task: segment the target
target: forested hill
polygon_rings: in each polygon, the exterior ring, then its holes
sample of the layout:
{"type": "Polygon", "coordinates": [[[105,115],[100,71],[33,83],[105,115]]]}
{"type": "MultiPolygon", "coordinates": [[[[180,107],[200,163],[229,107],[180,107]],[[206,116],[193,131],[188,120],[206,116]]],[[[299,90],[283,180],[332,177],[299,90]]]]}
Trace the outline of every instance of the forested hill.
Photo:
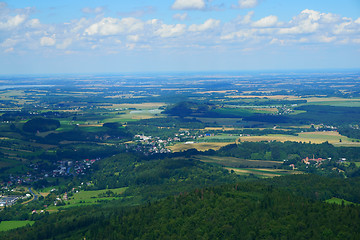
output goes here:
{"type": "Polygon", "coordinates": [[[360,206],[356,204],[329,204],[321,200],[325,193],[334,196],[340,196],[342,192],[346,192],[348,198],[355,198],[360,182],[360,178],[346,179],[332,179],[310,175],[291,176],[253,182],[244,182],[236,184],[200,189],[169,197],[167,199],[141,206],[129,208],[122,208],[115,203],[94,207],[78,208],[58,214],[51,214],[39,221],[34,226],[6,233],[0,237],[4,239],[166,239],[340,239],[360,239],[360,206]],[[318,191],[324,185],[328,186],[325,192],[318,191]],[[309,193],[307,198],[302,196],[305,192],[309,193]]]}

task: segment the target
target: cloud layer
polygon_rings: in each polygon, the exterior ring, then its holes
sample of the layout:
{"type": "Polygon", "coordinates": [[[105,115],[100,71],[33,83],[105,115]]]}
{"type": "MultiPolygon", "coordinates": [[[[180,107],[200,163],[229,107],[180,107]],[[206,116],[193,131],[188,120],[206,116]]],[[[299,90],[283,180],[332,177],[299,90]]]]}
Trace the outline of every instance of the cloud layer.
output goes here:
{"type": "MultiPolygon", "coordinates": [[[[289,21],[282,21],[278,16],[268,15],[256,20],[253,19],[254,12],[250,11],[227,21],[214,18],[209,18],[196,23],[188,23],[189,13],[181,10],[205,10],[207,2],[203,0],[176,0],[171,7],[175,12],[171,19],[167,21],[163,19],[139,17],[133,17],[105,16],[103,7],[91,8],[83,8],[84,17],[57,24],[44,24],[40,19],[32,18],[34,10],[29,8],[19,9],[11,9],[4,3],[0,3],[0,49],[3,53],[12,54],[36,51],[41,54],[42,49],[47,53],[52,50],[54,54],[75,54],[81,52],[87,52],[100,51],[111,54],[118,53],[124,50],[131,51],[137,50],[148,51],[165,48],[169,49],[210,48],[232,49],[236,46],[245,49],[259,49],[272,45],[297,47],[308,46],[315,46],[319,44],[346,45],[360,45],[360,18],[353,19],[330,13],[325,13],[309,9],[302,10],[289,21]]],[[[254,8],[259,2],[255,0],[241,0],[237,2],[241,8],[254,8]]]]}

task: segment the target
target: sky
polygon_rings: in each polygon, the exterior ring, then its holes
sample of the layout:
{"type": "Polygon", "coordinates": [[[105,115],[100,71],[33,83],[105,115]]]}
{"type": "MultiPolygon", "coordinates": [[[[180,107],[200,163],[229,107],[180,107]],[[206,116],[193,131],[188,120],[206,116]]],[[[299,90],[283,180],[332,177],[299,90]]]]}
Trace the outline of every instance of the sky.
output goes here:
{"type": "Polygon", "coordinates": [[[0,74],[56,74],[79,73],[131,73],[156,72],[241,71],[272,71],[360,69],[360,0],[354,0],[175,0],[57,0],[10,0],[0,2],[0,74]]]}

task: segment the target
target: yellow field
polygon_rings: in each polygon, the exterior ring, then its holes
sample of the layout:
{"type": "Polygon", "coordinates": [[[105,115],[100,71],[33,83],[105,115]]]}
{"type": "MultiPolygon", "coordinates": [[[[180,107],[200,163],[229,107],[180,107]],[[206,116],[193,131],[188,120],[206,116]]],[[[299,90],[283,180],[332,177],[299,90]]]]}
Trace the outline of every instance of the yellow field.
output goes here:
{"type": "Polygon", "coordinates": [[[254,108],[254,110],[260,111],[264,111],[273,113],[278,111],[278,109],[276,108],[254,108]]]}
{"type": "Polygon", "coordinates": [[[206,151],[210,149],[217,150],[224,146],[231,144],[233,143],[231,142],[211,142],[207,143],[191,143],[189,144],[181,143],[171,146],[167,147],[174,152],[186,151],[187,150],[196,148],[198,151],[206,151]]]}
{"type": "Polygon", "coordinates": [[[102,124],[80,124],[77,126],[82,127],[101,127],[104,125],[102,124]]]}
{"type": "Polygon", "coordinates": [[[340,135],[337,131],[327,131],[325,132],[307,132],[301,133],[297,136],[289,135],[275,134],[262,136],[256,136],[240,137],[239,140],[242,141],[258,142],[261,141],[278,141],[283,142],[287,141],[302,142],[308,142],[315,143],[319,144],[327,141],[328,142],[336,146],[360,146],[360,142],[352,142],[348,137],[340,135]],[[340,141],[341,138],[341,143],[340,141]]]}

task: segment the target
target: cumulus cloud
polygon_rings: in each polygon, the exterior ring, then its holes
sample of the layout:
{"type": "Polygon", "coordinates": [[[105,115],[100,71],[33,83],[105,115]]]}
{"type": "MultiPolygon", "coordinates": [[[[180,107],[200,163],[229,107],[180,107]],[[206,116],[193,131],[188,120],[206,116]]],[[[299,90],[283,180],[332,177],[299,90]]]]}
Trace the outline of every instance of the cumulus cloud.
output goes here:
{"type": "Polygon", "coordinates": [[[175,0],[174,4],[172,5],[172,9],[177,10],[199,10],[204,9],[206,5],[204,0],[175,0]]]}
{"type": "Polygon", "coordinates": [[[159,29],[155,31],[155,35],[157,35],[164,38],[177,36],[182,35],[185,31],[186,25],[184,24],[180,24],[172,25],[162,24],[160,28],[159,29]]]}
{"type": "Polygon", "coordinates": [[[288,26],[283,28],[279,30],[279,34],[295,34],[312,33],[319,29],[319,23],[318,21],[321,17],[321,13],[316,11],[307,9],[302,11],[299,15],[295,17],[289,22],[288,26]]]}
{"type": "Polygon", "coordinates": [[[270,15],[270,16],[265,17],[253,23],[252,26],[257,27],[271,27],[275,26],[278,20],[277,16],[270,15]]]}
{"type": "MultiPolygon", "coordinates": [[[[330,13],[324,13],[308,9],[303,10],[289,21],[283,21],[275,15],[263,16],[258,20],[253,20],[254,11],[248,11],[244,15],[240,15],[229,21],[219,20],[210,18],[198,24],[184,24],[175,24],[170,22],[175,20],[153,19],[148,19],[132,16],[110,17],[97,14],[70,20],[66,23],[46,24],[40,22],[41,19],[31,18],[32,11],[24,9],[9,9],[6,4],[0,4],[0,52],[8,51],[8,54],[38,50],[40,46],[52,46],[51,51],[71,54],[89,51],[100,51],[104,53],[119,52],[126,50],[146,48],[146,49],[169,48],[204,48],[219,47],[226,49],[240,44],[242,49],[257,49],[261,46],[272,45],[308,45],[321,43],[325,44],[360,44],[360,18],[353,19],[330,13]]],[[[189,0],[174,0],[173,9],[204,9],[209,10],[209,4],[213,0],[203,0],[199,1],[189,0]]],[[[189,20],[188,12],[178,12],[171,17],[176,20],[189,20]]],[[[246,7],[255,6],[259,1],[239,1],[246,7]]],[[[100,13],[101,9],[82,9],[86,13],[100,13]]],[[[47,53],[49,48],[43,48],[47,53]]]]}
{"type": "Polygon", "coordinates": [[[183,21],[183,20],[187,19],[188,15],[186,12],[184,13],[178,13],[173,15],[173,19],[179,20],[183,21]]]}
{"type": "Polygon", "coordinates": [[[86,29],[85,32],[88,35],[100,35],[104,36],[111,35],[115,35],[128,32],[129,33],[142,30],[144,26],[144,23],[140,20],[132,17],[120,19],[115,18],[107,17],[98,22],[93,24],[86,29]]]}
{"type": "Polygon", "coordinates": [[[327,13],[323,13],[315,10],[305,9],[295,16],[288,22],[280,22],[277,16],[268,16],[256,21],[252,21],[250,12],[247,16],[240,16],[236,19],[230,22],[223,24],[220,39],[224,41],[228,41],[233,43],[237,41],[241,42],[245,42],[249,44],[257,44],[261,43],[266,44],[290,45],[307,43],[308,45],[313,43],[342,44],[347,44],[352,42],[348,39],[358,39],[360,36],[360,19],[353,20],[350,18],[342,18],[335,14],[327,13]]]}
{"type": "Polygon", "coordinates": [[[244,9],[249,8],[253,8],[257,6],[258,4],[258,0],[239,0],[239,7],[244,9]]]}
{"type": "Polygon", "coordinates": [[[220,24],[220,20],[211,19],[207,19],[203,24],[198,25],[194,24],[190,26],[189,27],[189,31],[196,32],[201,31],[205,31],[211,29],[213,29],[219,26],[220,24]]]}
{"type": "Polygon", "coordinates": [[[51,46],[55,45],[56,41],[54,38],[50,37],[42,37],[40,40],[40,45],[43,46],[51,46]]]}
{"type": "Polygon", "coordinates": [[[4,21],[0,22],[0,29],[9,29],[14,28],[18,26],[23,23],[26,19],[26,16],[24,15],[18,15],[14,16],[10,16],[4,21]]]}

